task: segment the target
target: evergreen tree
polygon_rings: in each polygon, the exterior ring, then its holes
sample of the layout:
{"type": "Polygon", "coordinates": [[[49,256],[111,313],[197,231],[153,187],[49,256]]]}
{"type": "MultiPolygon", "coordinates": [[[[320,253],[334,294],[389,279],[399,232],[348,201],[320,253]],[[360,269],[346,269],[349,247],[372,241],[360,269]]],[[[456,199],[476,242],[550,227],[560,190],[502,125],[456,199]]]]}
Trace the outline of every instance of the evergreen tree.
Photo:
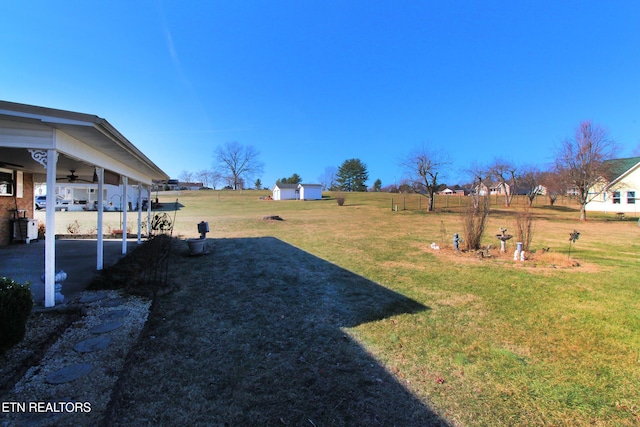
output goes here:
{"type": "Polygon", "coordinates": [[[339,167],[337,175],[337,182],[340,189],[344,191],[366,191],[366,182],[368,179],[368,174],[366,166],[360,159],[350,159],[343,162],[343,164],[339,167]]]}
{"type": "Polygon", "coordinates": [[[374,183],[373,187],[375,192],[379,192],[381,190],[382,184],[381,180],[379,179],[377,179],[374,183]]]}

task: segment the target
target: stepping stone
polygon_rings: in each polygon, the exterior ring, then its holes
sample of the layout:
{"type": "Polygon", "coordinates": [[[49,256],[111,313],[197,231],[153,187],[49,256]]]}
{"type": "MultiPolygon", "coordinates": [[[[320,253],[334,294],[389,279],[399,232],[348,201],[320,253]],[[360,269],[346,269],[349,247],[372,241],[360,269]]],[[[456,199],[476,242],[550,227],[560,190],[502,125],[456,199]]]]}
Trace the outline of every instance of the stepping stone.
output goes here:
{"type": "Polygon", "coordinates": [[[122,310],[113,310],[100,315],[100,319],[104,320],[105,321],[109,321],[121,318],[126,316],[129,314],[129,310],[125,309],[120,309],[122,310]]]}
{"type": "Polygon", "coordinates": [[[70,365],[58,370],[53,372],[46,377],[45,382],[51,384],[61,384],[75,380],[89,373],[92,369],[93,365],[89,363],[78,363],[76,364],[70,365]]]}
{"type": "Polygon", "coordinates": [[[79,302],[82,303],[89,303],[101,300],[105,298],[107,296],[103,293],[95,293],[87,295],[86,295],[80,298],[79,302]]]}
{"type": "Polygon", "coordinates": [[[112,340],[109,336],[99,336],[98,337],[90,338],[79,342],[74,346],[74,350],[81,353],[93,352],[94,351],[101,350],[109,346],[112,340]]]}
{"type": "Polygon", "coordinates": [[[123,323],[119,321],[111,321],[113,322],[108,322],[98,325],[94,326],[88,331],[93,334],[100,334],[112,331],[119,328],[123,325],[123,323]]]}
{"type": "Polygon", "coordinates": [[[125,303],[126,302],[126,298],[122,297],[120,298],[115,298],[107,300],[102,302],[101,306],[104,307],[116,307],[121,305],[125,303]]]}

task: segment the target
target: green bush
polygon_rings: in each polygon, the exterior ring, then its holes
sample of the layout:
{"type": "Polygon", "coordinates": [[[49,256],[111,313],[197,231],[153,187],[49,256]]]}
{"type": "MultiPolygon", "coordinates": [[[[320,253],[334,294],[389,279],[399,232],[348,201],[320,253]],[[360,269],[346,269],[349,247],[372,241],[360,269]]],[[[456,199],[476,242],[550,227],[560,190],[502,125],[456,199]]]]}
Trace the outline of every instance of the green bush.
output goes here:
{"type": "Polygon", "coordinates": [[[33,305],[32,295],[28,284],[22,285],[9,278],[4,277],[0,277],[0,355],[23,339],[25,334],[26,322],[31,312],[33,305]]]}

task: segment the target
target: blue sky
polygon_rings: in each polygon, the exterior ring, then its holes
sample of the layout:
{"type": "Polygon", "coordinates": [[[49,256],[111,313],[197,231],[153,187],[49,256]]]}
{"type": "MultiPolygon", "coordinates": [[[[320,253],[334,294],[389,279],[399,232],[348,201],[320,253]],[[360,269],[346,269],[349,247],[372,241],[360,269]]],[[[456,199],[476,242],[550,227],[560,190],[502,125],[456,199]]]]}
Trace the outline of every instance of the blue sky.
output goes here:
{"type": "Polygon", "coordinates": [[[256,147],[265,166],[261,181],[270,187],[276,179],[298,173],[305,182],[316,182],[327,166],[338,166],[349,158],[359,158],[369,167],[369,186],[378,177],[386,186],[404,177],[398,161],[414,147],[422,145],[448,153],[453,163],[444,180],[451,184],[468,181],[464,171],[474,162],[482,164],[499,157],[521,165],[544,165],[552,161],[555,145],[573,134],[577,125],[587,118],[606,127],[621,147],[621,157],[640,153],[640,1],[348,1],[152,1],[25,1],[4,1],[0,7],[0,99],[97,115],[106,119],[171,176],[212,168],[214,147],[232,140],[256,147]]]}

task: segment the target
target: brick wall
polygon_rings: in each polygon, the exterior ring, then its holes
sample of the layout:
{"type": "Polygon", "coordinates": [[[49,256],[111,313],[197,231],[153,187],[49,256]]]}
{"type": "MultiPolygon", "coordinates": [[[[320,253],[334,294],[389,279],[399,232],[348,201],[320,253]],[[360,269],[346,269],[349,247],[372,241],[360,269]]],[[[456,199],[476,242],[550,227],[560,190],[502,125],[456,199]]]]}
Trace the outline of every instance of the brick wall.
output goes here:
{"type": "Polygon", "coordinates": [[[8,245],[11,241],[11,221],[14,216],[14,212],[17,202],[17,209],[22,210],[26,210],[26,214],[27,218],[33,218],[34,212],[34,194],[33,175],[28,173],[23,173],[23,198],[17,198],[15,196],[0,196],[0,246],[8,245]]]}

